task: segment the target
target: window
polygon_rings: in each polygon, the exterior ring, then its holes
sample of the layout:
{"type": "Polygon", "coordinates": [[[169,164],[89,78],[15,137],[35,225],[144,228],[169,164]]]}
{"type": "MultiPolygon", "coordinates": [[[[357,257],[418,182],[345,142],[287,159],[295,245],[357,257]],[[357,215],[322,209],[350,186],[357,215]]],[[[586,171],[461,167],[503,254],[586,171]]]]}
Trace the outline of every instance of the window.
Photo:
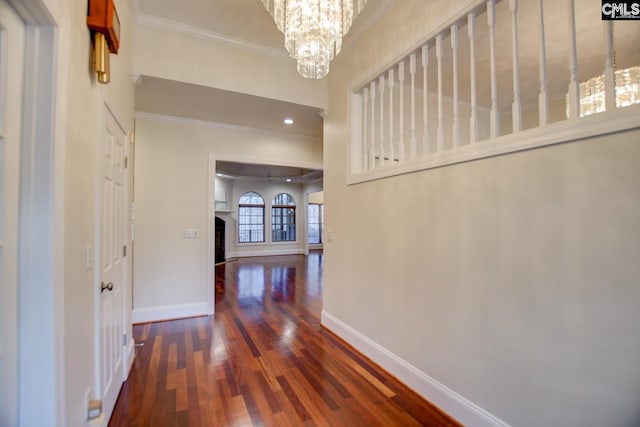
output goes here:
{"type": "Polygon", "coordinates": [[[324,204],[311,204],[311,202],[308,206],[308,234],[309,244],[319,244],[323,243],[322,237],[323,233],[324,204]]]}
{"type": "Polygon", "coordinates": [[[296,241],[295,231],[296,227],[295,221],[296,215],[296,212],[295,202],[292,196],[286,193],[280,193],[272,200],[272,241],[276,242],[283,241],[296,241]]]}
{"type": "Polygon", "coordinates": [[[264,199],[258,193],[252,192],[247,192],[240,197],[238,211],[238,243],[245,243],[264,242],[264,230],[265,226],[264,221],[264,199]]]}

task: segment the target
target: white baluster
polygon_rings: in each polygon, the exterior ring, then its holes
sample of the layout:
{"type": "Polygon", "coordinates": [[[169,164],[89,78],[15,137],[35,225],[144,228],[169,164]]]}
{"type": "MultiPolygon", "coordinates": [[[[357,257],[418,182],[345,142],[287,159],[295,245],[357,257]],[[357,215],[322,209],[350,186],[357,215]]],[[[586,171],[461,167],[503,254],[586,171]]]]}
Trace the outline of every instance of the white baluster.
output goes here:
{"type": "Polygon", "coordinates": [[[380,165],[384,166],[385,162],[385,158],[384,141],[385,138],[384,133],[384,100],[385,82],[385,78],[383,74],[379,79],[380,104],[380,140],[379,138],[380,144],[380,165]]]}
{"type": "Polygon", "coordinates": [[[539,12],[540,18],[539,22],[540,30],[540,54],[539,58],[540,76],[539,110],[539,126],[546,126],[549,122],[549,101],[547,85],[546,49],[544,16],[544,8],[543,6],[544,0],[539,0],[539,12]]]}
{"type": "Polygon", "coordinates": [[[376,84],[374,80],[370,84],[371,108],[371,133],[370,140],[371,162],[371,168],[375,169],[376,165],[375,160],[375,108],[376,88],[376,84]]]}
{"type": "Polygon", "coordinates": [[[429,47],[425,44],[422,48],[422,57],[423,79],[423,155],[427,155],[430,151],[429,133],[428,118],[428,76],[429,54],[429,47]]]}
{"type": "Polygon", "coordinates": [[[490,137],[493,138],[499,136],[499,115],[498,106],[497,83],[496,58],[495,43],[495,0],[490,0],[487,4],[487,16],[490,33],[490,49],[491,81],[491,100],[490,123],[490,137]]]}
{"type": "Polygon", "coordinates": [[[468,14],[468,36],[470,40],[470,79],[471,101],[470,130],[470,143],[475,143],[478,139],[478,127],[477,104],[476,75],[475,43],[476,23],[476,19],[475,12],[473,11],[468,14]]]}
{"type": "Polygon", "coordinates": [[[570,44],[569,48],[570,62],[570,78],[568,91],[569,97],[569,118],[572,119],[580,117],[579,90],[579,84],[577,80],[577,48],[575,22],[574,0],[568,0],[569,12],[569,26],[570,44]]]}
{"type": "Polygon", "coordinates": [[[438,73],[438,118],[437,141],[437,151],[444,151],[444,120],[443,97],[443,76],[442,67],[443,45],[443,35],[441,33],[436,36],[436,53],[438,73]]]}
{"type": "Polygon", "coordinates": [[[394,161],[396,157],[395,155],[394,132],[393,107],[393,92],[395,81],[394,70],[392,67],[388,72],[389,99],[389,148],[390,146],[389,155],[389,160],[394,161]]]}
{"type": "Polygon", "coordinates": [[[513,75],[513,92],[512,115],[512,123],[513,133],[520,132],[522,125],[522,116],[520,94],[519,64],[518,45],[518,28],[517,24],[518,4],[518,0],[509,0],[509,7],[512,17],[512,57],[513,61],[512,65],[513,75]]]}
{"type": "Polygon", "coordinates": [[[416,110],[415,93],[416,83],[415,79],[416,69],[416,54],[411,54],[409,58],[410,58],[410,65],[411,87],[411,132],[410,141],[411,159],[415,159],[417,155],[416,125],[416,110]]]}
{"type": "Polygon", "coordinates": [[[615,93],[615,75],[613,31],[613,21],[604,21],[605,49],[606,49],[605,58],[604,79],[605,93],[605,101],[606,111],[612,111],[616,108],[615,93]]]}
{"type": "Polygon", "coordinates": [[[363,152],[363,170],[367,170],[371,168],[370,159],[369,147],[370,147],[367,134],[368,128],[368,111],[369,93],[368,88],[365,87],[363,91],[362,97],[363,101],[363,136],[362,140],[363,152]]]}
{"type": "Polygon", "coordinates": [[[452,136],[452,147],[456,149],[460,144],[459,109],[458,88],[458,59],[457,55],[458,47],[458,25],[455,23],[451,25],[451,44],[453,56],[453,113],[452,136]]]}
{"type": "Polygon", "coordinates": [[[398,77],[400,90],[400,94],[399,129],[399,160],[404,162],[405,158],[404,125],[404,89],[405,69],[405,65],[404,60],[398,64],[398,77]]]}

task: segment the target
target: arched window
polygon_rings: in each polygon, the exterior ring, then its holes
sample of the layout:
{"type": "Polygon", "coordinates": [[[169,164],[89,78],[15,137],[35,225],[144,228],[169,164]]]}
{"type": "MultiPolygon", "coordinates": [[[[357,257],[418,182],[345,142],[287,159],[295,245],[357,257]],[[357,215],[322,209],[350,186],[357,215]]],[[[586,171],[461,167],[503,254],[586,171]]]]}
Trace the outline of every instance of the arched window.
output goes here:
{"type": "Polygon", "coordinates": [[[238,210],[238,242],[243,243],[264,242],[264,231],[265,227],[264,220],[264,211],[265,207],[263,198],[257,192],[248,192],[240,196],[238,210]]]}
{"type": "Polygon", "coordinates": [[[280,193],[272,200],[272,241],[276,242],[281,241],[296,241],[296,226],[295,222],[296,216],[296,209],[295,202],[292,196],[286,193],[280,193]]]}

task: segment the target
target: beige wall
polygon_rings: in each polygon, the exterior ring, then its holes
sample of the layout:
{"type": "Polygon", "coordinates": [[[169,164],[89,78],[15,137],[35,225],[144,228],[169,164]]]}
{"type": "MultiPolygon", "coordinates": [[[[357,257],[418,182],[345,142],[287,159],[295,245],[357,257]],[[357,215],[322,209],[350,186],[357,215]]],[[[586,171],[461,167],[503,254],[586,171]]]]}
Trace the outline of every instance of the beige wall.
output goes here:
{"type": "Polygon", "coordinates": [[[640,340],[638,336],[640,289],[639,245],[640,237],[640,171],[638,167],[640,130],[631,131],[425,171],[350,186],[346,185],[349,138],[348,91],[390,62],[396,54],[415,44],[468,1],[397,1],[383,18],[336,59],[330,75],[329,112],[324,126],[326,230],[331,230],[332,241],[325,244],[324,310],[438,382],[507,423],[520,426],[565,426],[638,425],[640,393],[640,340]]]}
{"type": "MultiPolygon", "coordinates": [[[[99,85],[90,69],[90,38],[86,23],[87,2],[76,0],[61,3],[59,13],[55,18],[60,22],[60,64],[62,80],[58,94],[60,107],[59,114],[64,140],[56,142],[65,149],[64,170],[64,304],[65,394],[67,426],[84,426],[86,417],[85,392],[90,387],[94,392],[95,329],[96,307],[94,303],[95,293],[95,269],[85,270],[85,249],[88,244],[95,248],[96,236],[96,147],[102,135],[101,126],[105,102],[111,107],[126,131],[132,130],[134,89],[132,80],[133,54],[133,26],[132,9],[128,1],[118,5],[118,12],[121,22],[121,46],[118,56],[111,55],[111,84],[99,85]]],[[[130,322],[125,322],[126,333],[131,336],[130,322]]]]}
{"type": "Polygon", "coordinates": [[[261,54],[253,50],[235,47],[179,32],[166,30],[147,25],[137,25],[135,71],[137,75],[145,75],[206,86],[322,108],[327,108],[327,79],[317,80],[308,80],[299,76],[291,59],[285,54],[261,54]]]}
{"type": "Polygon", "coordinates": [[[209,154],[217,159],[235,161],[322,168],[322,140],[261,131],[254,129],[171,120],[141,115],[136,119],[136,153],[135,172],[136,194],[136,218],[134,282],[134,321],[139,312],[157,318],[162,318],[177,306],[196,311],[205,309],[211,284],[208,283],[208,240],[209,154]],[[199,229],[199,239],[182,239],[182,230],[186,228],[199,229]]]}

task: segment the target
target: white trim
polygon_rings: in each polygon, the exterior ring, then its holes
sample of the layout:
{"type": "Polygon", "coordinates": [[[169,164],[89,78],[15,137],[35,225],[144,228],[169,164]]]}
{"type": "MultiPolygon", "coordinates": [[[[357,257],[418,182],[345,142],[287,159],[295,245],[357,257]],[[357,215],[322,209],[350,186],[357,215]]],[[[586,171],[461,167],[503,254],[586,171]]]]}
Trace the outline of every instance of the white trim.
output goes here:
{"type": "MultiPolygon", "coordinates": [[[[57,60],[58,28],[50,25],[26,25],[26,32],[23,119],[20,161],[19,243],[18,266],[19,413],[20,421],[25,425],[51,425],[64,418],[64,397],[60,392],[64,378],[60,370],[63,365],[64,350],[61,346],[60,333],[63,323],[59,308],[64,290],[56,287],[54,262],[56,258],[54,184],[55,133],[56,71],[57,60]]],[[[49,17],[46,7],[38,1],[21,2],[19,13],[30,13],[26,18],[29,23],[35,20],[41,23],[49,17]]]]}
{"type": "Polygon", "coordinates": [[[134,324],[160,321],[183,318],[202,316],[208,315],[209,304],[206,300],[205,302],[182,304],[134,309],[132,312],[132,321],[134,324]]]}
{"type": "MultiPolygon", "coordinates": [[[[208,234],[207,251],[208,255],[207,260],[207,270],[208,284],[207,288],[208,294],[207,300],[208,304],[207,314],[214,314],[215,310],[215,285],[211,285],[215,283],[215,226],[216,210],[215,208],[216,162],[214,155],[210,153],[208,160],[208,190],[207,194],[208,206],[207,220],[208,234]]],[[[226,243],[226,235],[225,240],[226,243]]]]}
{"type": "Polygon", "coordinates": [[[7,31],[2,26],[0,21],[0,139],[4,138],[4,135],[6,131],[6,103],[7,97],[8,65],[7,31]]]}
{"type": "Polygon", "coordinates": [[[391,164],[387,167],[361,173],[351,174],[348,178],[348,185],[424,170],[485,158],[568,142],[639,128],[638,121],[640,114],[640,105],[609,112],[605,112],[578,119],[567,120],[542,127],[538,127],[496,138],[492,140],[484,140],[472,145],[467,144],[457,148],[437,153],[412,161],[391,164]]]}
{"type": "Polygon", "coordinates": [[[187,36],[242,49],[249,50],[256,53],[277,58],[286,59],[291,58],[284,48],[280,49],[215,32],[186,24],[149,15],[143,14],[139,14],[137,18],[137,24],[155,28],[166,31],[182,34],[187,36]]]}
{"type": "Polygon", "coordinates": [[[125,353],[126,356],[124,360],[125,366],[125,381],[129,375],[133,366],[134,361],[136,356],[135,351],[135,342],[131,336],[126,344],[125,353]]]}
{"type": "Polygon", "coordinates": [[[265,250],[260,251],[246,252],[240,252],[236,251],[227,255],[227,259],[232,258],[255,257],[269,256],[292,255],[304,255],[304,249],[297,248],[295,249],[265,250]]]}
{"type": "Polygon", "coordinates": [[[509,425],[418,369],[358,331],[327,312],[323,310],[321,314],[321,325],[337,335],[398,379],[452,417],[466,426],[490,427],[508,427],[509,425]]]}

